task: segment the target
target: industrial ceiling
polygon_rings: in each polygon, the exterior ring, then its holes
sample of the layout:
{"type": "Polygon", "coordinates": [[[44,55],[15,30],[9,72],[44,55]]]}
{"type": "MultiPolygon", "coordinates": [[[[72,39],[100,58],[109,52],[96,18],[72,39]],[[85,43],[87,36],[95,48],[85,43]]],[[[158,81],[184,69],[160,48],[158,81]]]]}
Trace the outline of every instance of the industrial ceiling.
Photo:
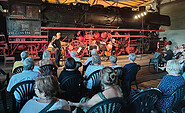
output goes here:
{"type": "Polygon", "coordinates": [[[105,7],[112,6],[121,7],[119,8],[126,7],[137,8],[141,6],[146,6],[144,5],[149,4],[155,1],[153,0],[42,0],[43,2],[47,2],[55,4],[71,4],[76,5],[78,3],[83,3],[93,5],[103,5],[105,7]]]}

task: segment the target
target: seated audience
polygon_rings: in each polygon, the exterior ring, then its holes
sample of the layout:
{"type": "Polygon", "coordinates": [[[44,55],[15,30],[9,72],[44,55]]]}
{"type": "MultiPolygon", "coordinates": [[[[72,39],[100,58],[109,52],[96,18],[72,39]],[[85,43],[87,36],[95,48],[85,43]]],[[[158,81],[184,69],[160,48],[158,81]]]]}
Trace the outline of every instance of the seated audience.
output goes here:
{"type": "Polygon", "coordinates": [[[96,94],[90,99],[85,98],[85,97],[81,99],[80,103],[76,103],[68,101],[70,106],[81,107],[84,111],[84,112],[88,110],[89,108],[98,103],[104,100],[112,98],[123,97],[123,95],[122,91],[120,87],[116,85],[115,84],[117,80],[116,72],[110,67],[107,67],[103,68],[100,72],[101,77],[101,81],[103,88],[103,92],[98,92],[100,93],[96,94]]]}
{"type": "Polygon", "coordinates": [[[166,45],[166,50],[167,50],[164,55],[164,59],[161,61],[166,62],[167,62],[167,61],[172,59],[173,55],[173,51],[171,50],[171,46],[170,45],[166,45]]]}
{"type": "Polygon", "coordinates": [[[177,45],[174,45],[173,48],[173,54],[175,59],[177,55],[178,52],[179,54],[180,50],[179,50],[177,45]]]}
{"type": "Polygon", "coordinates": [[[91,60],[92,62],[92,58],[93,56],[97,54],[97,50],[95,49],[94,48],[91,52],[92,57],[91,57],[88,58],[84,63],[84,65],[87,65],[91,60]]]}
{"type": "Polygon", "coordinates": [[[21,113],[38,113],[48,105],[53,100],[57,101],[46,111],[58,110],[63,109],[61,110],[66,110],[70,111],[70,106],[68,104],[66,100],[56,98],[57,93],[59,93],[60,89],[59,85],[58,84],[57,80],[54,76],[50,75],[45,75],[47,76],[40,76],[36,79],[35,84],[35,88],[34,88],[36,96],[38,97],[33,97],[33,99],[30,99],[23,107],[20,112],[21,113]]]}
{"type": "Polygon", "coordinates": [[[116,56],[112,56],[112,54],[109,58],[110,62],[111,62],[112,66],[109,66],[113,68],[122,67],[120,65],[116,64],[117,60],[117,57],[116,56]]]}
{"type": "MultiPolygon", "coordinates": [[[[136,60],[136,55],[134,53],[130,53],[132,54],[129,54],[128,58],[129,57],[128,59],[130,63],[125,65],[123,68],[123,70],[125,73],[134,66],[138,66],[137,65],[134,61],[136,60]]],[[[126,80],[127,79],[130,78],[128,76],[130,75],[124,75],[126,80]]]]}
{"type": "Polygon", "coordinates": [[[177,60],[180,64],[181,69],[181,73],[182,75],[185,69],[185,48],[184,51],[182,53],[181,57],[177,60]]]}
{"type": "Polygon", "coordinates": [[[25,59],[29,56],[29,52],[27,51],[23,51],[23,53],[22,51],[20,55],[21,57],[21,61],[16,61],[13,66],[12,72],[13,74],[14,69],[20,66],[23,66],[23,63],[25,59]]]}
{"type": "Polygon", "coordinates": [[[77,69],[82,66],[80,59],[80,58],[75,57],[77,56],[77,55],[76,51],[72,51],[71,50],[70,55],[75,61],[75,62],[79,62],[77,63],[76,64],[76,68],[74,69],[77,69]]]}
{"type": "Polygon", "coordinates": [[[81,59],[76,57],[77,55],[76,51],[72,51],[71,50],[70,55],[75,61],[76,62],[82,62],[79,60],[81,59]]]}
{"type": "MultiPolygon", "coordinates": [[[[101,57],[100,59],[99,55],[94,55],[92,59],[93,65],[88,66],[85,73],[84,77],[87,78],[89,77],[89,75],[98,70],[100,70],[105,66],[101,65],[101,57]]],[[[92,89],[92,80],[88,80],[87,83],[87,87],[88,89],[92,89]]]]}
{"type": "Polygon", "coordinates": [[[161,48],[157,48],[157,49],[154,55],[154,58],[158,58],[161,54],[161,48]]]}
{"type": "Polygon", "coordinates": [[[59,77],[58,80],[59,82],[63,80],[65,78],[71,75],[75,75],[81,77],[81,75],[80,71],[75,69],[76,65],[75,60],[74,59],[70,57],[71,58],[67,58],[65,64],[63,71],[61,72],[59,77]]]}
{"type": "Polygon", "coordinates": [[[121,85],[122,85],[122,89],[123,89],[125,93],[124,94],[124,98],[127,99],[129,99],[127,97],[129,96],[131,91],[130,78],[131,77],[130,73],[133,73],[139,70],[135,70],[132,69],[133,68],[136,66],[139,66],[134,62],[136,59],[136,55],[134,53],[130,53],[132,54],[129,54],[128,59],[130,63],[125,65],[123,68],[124,73],[122,77],[119,78],[122,80],[121,85]],[[132,71],[133,72],[129,72],[129,73],[127,72],[131,69],[133,70],[132,71]]]}
{"type": "Polygon", "coordinates": [[[45,50],[42,57],[42,60],[39,61],[39,66],[47,65],[50,64],[55,65],[58,69],[58,67],[54,61],[50,59],[50,52],[47,50],[45,50]]]}
{"type": "MultiPolygon", "coordinates": [[[[16,74],[11,77],[8,85],[7,90],[9,92],[11,91],[12,87],[18,83],[29,80],[35,80],[37,76],[38,78],[39,74],[40,73],[36,72],[32,71],[32,70],[34,67],[34,61],[32,57],[28,57],[24,60],[23,67],[23,71],[20,73],[16,74]]],[[[18,100],[21,98],[17,95],[19,94],[14,93],[16,94],[14,94],[16,99],[18,100]]]]}
{"type": "MultiPolygon", "coordinates": [[[[173,60],[169,60],[167,63],[166,67],[166,71],[169,73],[167,75],[163,77],[159,85],[158,84],[158,88],[163,94],[164,95],[168,95],[172,93],[176,88],[180,87],[180,86],[185,84],[185,81],[182,76],[181,77],[179,73],[180,71],[180,65],[177,61],[173,60]]],[[[170,107],[173,101],[174,97],[171,97],[167,98],[162,98],[157,101],[156,106],[157,108],[162,109],[166,109],[170,107]]]]}
{"type": "Polygon", "coordinates": [[[179,48],[180,52],[184,52],[183,51],[185,47],[185,44],[182,44],[179,48]]]}

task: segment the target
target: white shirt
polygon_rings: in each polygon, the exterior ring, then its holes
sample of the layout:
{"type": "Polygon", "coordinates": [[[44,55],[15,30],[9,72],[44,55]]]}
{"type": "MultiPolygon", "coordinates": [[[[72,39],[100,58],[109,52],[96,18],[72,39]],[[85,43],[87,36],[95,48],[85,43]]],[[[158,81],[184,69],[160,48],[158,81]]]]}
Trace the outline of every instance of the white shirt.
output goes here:
{"type": "MultiPolygon", "coordinates": [[[[50,103],[42,103],[37,101],[36,99],[40,99],[37,97],[33,97],[33,99],[30,99],[23,107],[20,112],[21,113],[38,113],[48,105],[50,103]]],[[[67,101],[60,99],[58,100],[60,101],[58,101],[46,112],[54,110],[59,110],[61,109],[70,111],[70,107],[67,102],[67,101]]]]}
{"type": "MultiPolygon", "coordinates": [[[[37,76],[41,75],[37,72],[33,72],[32,70],[24,70],[20,73],[16,74],[12,76],[10,80],[8,85],[7,90],[9,93],[11,91],[12,87],[18,83],[29,80],[35,80],[37,76]]],[[[19,94],[15,92],[14,94],[16,99],[19,100],[20,100],[19,94]]]]}

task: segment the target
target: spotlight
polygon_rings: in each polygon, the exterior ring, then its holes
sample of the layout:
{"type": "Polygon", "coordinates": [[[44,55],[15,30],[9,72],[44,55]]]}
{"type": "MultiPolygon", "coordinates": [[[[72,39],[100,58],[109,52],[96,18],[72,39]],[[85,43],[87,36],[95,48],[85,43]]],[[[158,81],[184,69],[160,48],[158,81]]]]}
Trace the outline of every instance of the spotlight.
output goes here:
{"type": "Polygon", "coordinates": [[[144,12],[144,15],[146,15],[146,12],[144,12]]]}
{"type": "Polygon", "coordinates": [[[143,12],[142,14],[141,12],[141,16],[144,16],[143,12]]]}
{"type": "Polygon", "coordinates": [[[136,17],[135,15],[135,19],[138,19],[137,15],[136,17]]]}
{"type": "Polygon", "coordinates": [[[140,18],[140,15],[138,15],[138,18],[140,18]]]}

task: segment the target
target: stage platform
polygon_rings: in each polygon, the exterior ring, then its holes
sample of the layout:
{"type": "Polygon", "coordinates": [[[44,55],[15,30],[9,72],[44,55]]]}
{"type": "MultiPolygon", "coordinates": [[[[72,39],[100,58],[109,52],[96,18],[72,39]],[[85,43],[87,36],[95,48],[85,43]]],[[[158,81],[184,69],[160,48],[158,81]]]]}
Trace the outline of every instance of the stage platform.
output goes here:
{"type": "MultiPolygon", "coordinates": [[[[158,74],[153,68],[153,66],[150,67],[150,72],[148,69],[148,64],[151,57],[152,59],[154,55],[152,54],[142,54],[144,55],[138,54],[140,55],[137,55],[136,63],[140,65],[141,65],[141,69],[138,73],[136,79],[137,77],[137,81],[139,84],[139,88],[144,89],[146,88],[157,87],[157,86],[161,80],[164,75],[167,73],[160,70],[159,70],[158,74]]],[[[121,65],[122,67],[126,64],[129,63],[128,59],[128,55],[120,55],[122,56],[118,56],[118,60],[117,64],[121,65]]],[[[0,68],[2,69],[6,72],[10,73],[10,75],[12,75],[11,71],[13,64],[9,64],[5,67],[3,63],[4,62],[0,62],[0,68]]],[[[101,57],[102,61],[102,64],[105,66],[109,66],[111,65],[110,61],[106,61],[107,58],[105,57],[101,57]]],[[[11,107],[11,96],[9,94],[7,96],[9,110],[11,107]]],[[[0,101],[0,111],[3,111],[3,108],[2,101],[0,101]]],[[[82,63],[86,62],[84,61],[89,57],[85,57],[81,58],[82,63]]],[[[58,76],[62,70],[62,67],[59,67],[58,72],[58,76]]],[[[0,76],[0,80],[3,80],[5,78],[4,76],[0,76]]],[[[39,60],[37,60],[36,59],[35,64],[37,64],[39,60]]],[[[61,65],[65,63],[64,62],[60,62],[61,65]]],[[[81,66],[79,70],[82,71],[82,67],[81,66]]],[[[135,89],[135,86],[132,86],[133,89],[135,89]]]]}

